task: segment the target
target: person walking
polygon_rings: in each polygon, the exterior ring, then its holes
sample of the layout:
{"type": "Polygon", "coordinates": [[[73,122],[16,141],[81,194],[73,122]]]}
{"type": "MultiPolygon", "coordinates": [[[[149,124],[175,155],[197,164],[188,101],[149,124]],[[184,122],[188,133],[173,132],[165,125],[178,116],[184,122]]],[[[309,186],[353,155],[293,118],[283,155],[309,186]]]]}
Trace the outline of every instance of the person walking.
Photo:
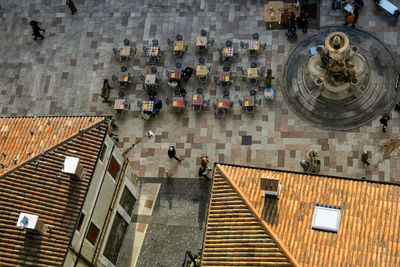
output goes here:
{"type": "Polygon", "coordinates": [[[208,176],[208,171],[211,171],[211,169],[208,165],[209,163],[208,156],[204,155],[200,158],[200,162],[201,166],[199,169],[198,174],[200,176],[202,176],[210,180],[210,178],[208,176]]]}
{"type": "Polygon", "coordinates": [[[176,157],[176,151],[174,146],[170,146],[168,150],[168,155],[170,159],[174,158],[175,159],[179,162],[181,162],[181,160],[180,159],[176,157]]]}
{"type": "Polygon", "coordinates": [[[40,28],[39,26],[39,22],[32,20],[31,19],[30,24],[31,25],[33,32],[34,40],[37,40],[37,37],[40,37],[42,41],[44,38],[44,37],[40,32],[40,31],[45,32],[45,30],[40,28]]]}
{"type": "Polygon", "coordinates": [[[363,151],[363,152],[361,156],[361,160],[365,165],[366,163],[367,167],[371,164],[368,162],[368,158],[369,156],[367,151],[363,151]]]}
{"type": "Polygon", "coordinates": [[[380,118],[380,123],[383,125],[382,130],[384,132],[385,132],[387,127],[387,123],[390,119],[390,118],[389,114],[385,113],[382,116],[381,120],[380,118]]]}
{"type": "Polygon", "coordinates": [[[73,16],[74,14],[77,10],[75,6],[73,1],[71,0],[66,0],[66,4],[72,13],[73,16]]]}
{"type": "Polygon", "coordinates": [[[300,28],[301,28],[303,33],[307,33],[308,27],[308,18],[307,14],[303,9],[300,13],[298,20],[299,29],[300,28]]]}
{"type": "Polygon", "coordinates": [[[347,26],[350,22],[352,25],[352,27],[355,27],[355,19],[356,15],[353,13],[351,14],[350,14],[347,16],[346,17],[345,24],[344,22],[343,26],[347,26]]]}

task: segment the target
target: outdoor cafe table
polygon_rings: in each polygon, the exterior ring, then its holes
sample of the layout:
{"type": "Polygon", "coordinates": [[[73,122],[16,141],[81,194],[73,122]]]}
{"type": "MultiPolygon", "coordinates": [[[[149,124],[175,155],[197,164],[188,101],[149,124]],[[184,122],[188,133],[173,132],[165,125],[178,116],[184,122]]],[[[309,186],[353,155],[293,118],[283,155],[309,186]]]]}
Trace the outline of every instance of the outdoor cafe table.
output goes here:
{"type": "Polygon", "coordinates": [[[119,77],[119,82],[128,82],[129,80],[129,73],[127,72],[121,72],[120,76],[119,77]]]}
{"type": "Polygon", "coordinates": [[[203,100],[204,96],[201,94],[194,94],[192,98],[192,104],[195,105],[199,105],[199,106],[203,104],[203,100]]]}
{"type": "Polygon", "coordinates": [[[229,99],[218,99],[217,102],[217,107],[221,109],[225,109],[229,107],[230,102],[229,99]]]}
{"type": "Polygon", "coordinates": [[[116,99],[114,103],[114,110],[124,110],[125,108],[125,99],[116,99]]]}
{"type": "Polygon", "coordinates": [[[150,46],[149,48],[148,46],[147,54],[148,52],[148,56],[153,57],[157,57],[159,54],[159,50],[161,49],[157,46],[150,46]]]}
{"type": "Polygon", "coordinates": [[[259,51],[260,41],[254,40],[250,40],[249,42],[249,46],[248,50],[250,50],[259,51]]]}
{"type": "Polygon", "coordinates": [[[154,74],[146,74],[145,80],[145,84],[147,85],[151,85],[151,86],[156,84],[156,75],[154,74]]]}
{"type": "Polygon", "coordinates": [[[175,71],[171,71],[169,74],[169,78],[175,80],[180,80],[181,78],[181,70],[173,70],[175,71]]]}
{"type": "Polygon", "coordinates": [[[245,97],[243,102],[243,106],[246,107],[251,107],[255,105],[255,98],[252,96],[248,97],[245,97]]]}
{"type": "Polygon", "coordinates": [[[131,47],[129,46],[124,46],[120,48],[120,56],[123,57],[130,57],[130,55],[131,47]]]}
{"type": "Polygon", "coordinates": [[[196,47],[200,47],[208,45],[207,44],[207,36],[198,36],[196,42],[196,47]]]}
{"type": "Polygon", "coordinates": [[[222,53],[224,57],[233,57],[234,53],[234,48],[232,47],[226,47],[223,49],[223,53],[222,53]]]}
{"type": "Polygon", "coordinates": [[[182,52],[187,50],[187,44],[183,41],[175,41],[173,47],[173,51],[176,52],[182,52]]]}
{"type": "Polygon", "coordinates": [[[379,2],[379,6],[390,14],[393,15],[396,10],[398,10],[398,7],[397,7],[387,0],[382,0],[379,2]]]}
{"type": "Polygon", "coordinates": [[[259,72],[258,68],[248,68],[247,71],[247,78],[250,79],[259,79],[259,72]]]}
{"type": "Polygon", "coordinates": [[[173,97],[172,102],[172,107],[175,108],[182,108],[184,105],[184,101],[183,97],[173,97]]]}
{"type": "Polygon", "coordinates": [[[229,82],[230,80],[230,73],[224,72],[225,73],[221,73],[220,80],[222,82],[229,82]]]}
{"type": "Polygon", "coordinates": [[[147,111],[152,112],[153,110],[154,105],[154,101],[144,101],[143,104],[143,111],[147,111]]]}
{"type": "Polygon", "coordinates": [[[196,68],[196,77],[204,77],[208,75],[209,71],[208,66],[204,65],[197,65],[196,68]]]}

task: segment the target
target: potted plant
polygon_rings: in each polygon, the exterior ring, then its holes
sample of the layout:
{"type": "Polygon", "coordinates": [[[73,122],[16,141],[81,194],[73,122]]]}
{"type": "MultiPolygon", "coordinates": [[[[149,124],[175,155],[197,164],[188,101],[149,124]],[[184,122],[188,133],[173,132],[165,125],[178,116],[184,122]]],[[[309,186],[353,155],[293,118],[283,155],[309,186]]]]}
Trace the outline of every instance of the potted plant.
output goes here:
{"type": "Polygon", "coordinates": [[[271,88],[272,86],[272,79],[274,79],[274,77],[272,75],[272,71],[271,69],[267,69],[267,74],[265,78],[264,83],[266,87],[267,88],[271,88]]]}

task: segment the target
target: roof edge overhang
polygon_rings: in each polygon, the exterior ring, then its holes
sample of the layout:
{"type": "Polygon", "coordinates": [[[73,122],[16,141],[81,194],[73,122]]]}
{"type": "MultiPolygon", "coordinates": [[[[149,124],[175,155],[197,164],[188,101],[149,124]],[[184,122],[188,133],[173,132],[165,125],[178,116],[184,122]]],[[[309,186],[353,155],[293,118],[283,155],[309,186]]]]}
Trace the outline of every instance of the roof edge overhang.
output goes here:
{"type": "Polygon", "coordinates": [[[235,184],[230,181],[229,177],[223,169],[221,165],[219,163],[214,166],[216,167],[221,176],[222,175],[232,187],[239,195],[248,207],[249,209],[255,216],[262,226],[271,236],[282,250],[282,251],[287,257],[290,262],[294,266],[300,266],[300,265],[297,260],[296,260],[292,254],[275,233],[272,229],[265,221],[261,219],[261,216],[253,206],[251,203],[243,193],[235,184]]]}

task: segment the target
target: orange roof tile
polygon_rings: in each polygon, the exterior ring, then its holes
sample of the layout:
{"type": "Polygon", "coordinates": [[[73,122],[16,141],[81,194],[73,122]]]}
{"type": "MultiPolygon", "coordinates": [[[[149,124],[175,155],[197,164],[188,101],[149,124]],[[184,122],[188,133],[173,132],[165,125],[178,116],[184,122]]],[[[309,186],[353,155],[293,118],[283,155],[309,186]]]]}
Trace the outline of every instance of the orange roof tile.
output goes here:
{"type": "Polygon", "coordinates": [[[254,211],[249,208],[246,201],[227,180],[221,171],[217,168],[214,174],[211,192],[202,257],[202,266],[292,266],[292,263],[284,251],[271,234],[254,214],[254,211]]]}
{"type": "Polygon", "coordinates": [[[32,151],[32,154],[40,154],[40,150],[46,150],[44,154],[30,160],[21,161],[16,167],[0,176],[0,266],[61,266],[67,251],[68,247],[96,162],[106,131],[106,124],[103,117],[60,117],[58,118],[14,118],[0,119],[2,144],[2,149],[7,149],[8,155],[26,155],[26,151],[32,151]],[[33,235],[16,226],[18,218],[21,212],[37,215],[49,229],[42,235],[33,235]],[[61,170],[66,155],[79,157],[82,165],[87,174],[78,182],[67,177],[61,170]],[[47,132],[51,136],[46,136],[47,120],[53,128],[47,132]],[[29,140],[31,127],[35,133],[31,138],[32,144],[29,140]],[[79,128],[86,128],[87,130],[78,135],[79,128]],[[17,140],[15,134],[20,137],[20,141],[17,140]],[[56,177],[61,174],[61,179],[56,177]],[[5,146],[4,142],[10,146],[5,146]]]}
{"type": "Polygon", "coordinates": [[[250,204],[263,221],[269,226],[278,238],[278,242],[282,242],[301,266],[400,266],[400,198],[400,186],[396,184],[379,183],[362,180],[331,177],[301,173],[226,165],[216,165],[225,174],[229,182],[249,200],[250,204]],[[334,233],[312,230],[311,226],[315,203],[343,206],[341,218],[341,224],[338,233],[334,233]],[[260,182],[260,177],[278,177],[282,186],[282,192],[279,200],[261,197],[260,182]]]}
{"type": "Polygon", "coordinates": [[[71,135],[78,134],[79,129],[84,129],[104,119],[103,117],[23,117],[19,118],[4,118],[0,119],[0,163],[4,165],[0,168],[0,175],[10,171],[27,161],[37,156],[43,151],[45,151],[71,137],[71,135]],[[14,161],[16,158],[16,164],[14,161]]]}

